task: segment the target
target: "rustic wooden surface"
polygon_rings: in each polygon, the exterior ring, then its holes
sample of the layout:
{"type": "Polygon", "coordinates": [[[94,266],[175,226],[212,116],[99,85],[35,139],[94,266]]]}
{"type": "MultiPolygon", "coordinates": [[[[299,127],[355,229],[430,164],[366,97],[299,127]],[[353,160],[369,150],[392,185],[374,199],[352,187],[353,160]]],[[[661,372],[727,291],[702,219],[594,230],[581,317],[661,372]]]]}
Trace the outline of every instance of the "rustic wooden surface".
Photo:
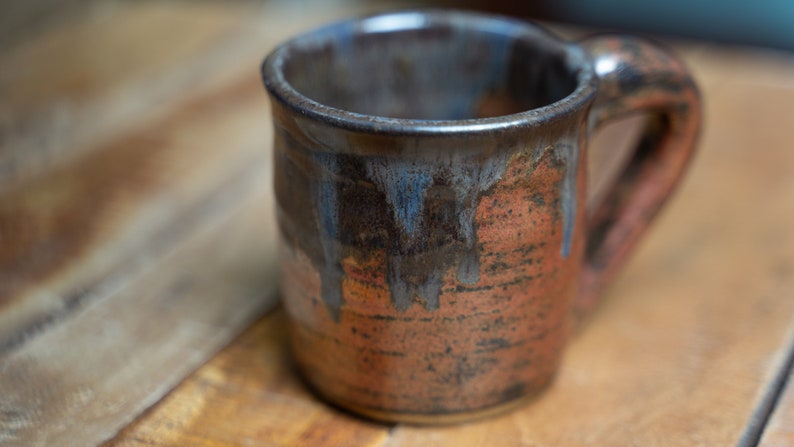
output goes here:
{"type": "Polygon", "coordinates": [[[54,165],[74,159],[99,146],[102,141],[115,138],[119,133],[159,116],[165,116],[189,97],[189,92],[207,87],[238,73],[244,60],[237,56],[246,49],[244,40],[235,39],[241,19],[249,11],[239,8],[224,8],[212,3],[197,5],[186,14],[185,8],[170,3],[153,3],[139,6],[118,4],[75,11],[45,30],[17,37],[18,44],[0,48],[0,96],[3,100],[0,104],[0,184],[44,173],[54,165]]]}
{"type": "Polygon", "coordinates": [[[169,241],[169,251],[159,256],[144,256],[113,281],[104,281],[100,289],[93,291],[92,301],[72,316],[56,323],[0,359],[0,390],[2,415],[0,421],[0,445],[18,446],[94,445],[113,436],[121,427],[153,403],[222,346],[275,298],[276,282],[272,238],[261,234],[261,228],[271,224],[267,211],[270,202],[267,182],[248,177],[227,194],[241,194],[243,199],[233,200],[227,195],[202,212],[214,214],[216,218],[202,222],[200,228],[189,228],[178,242],[169,241]]]}
{"type": "MultiPolygon", "coordinates": [[[[207,7],[197,8],[186,18],[181,9],[155,3],[103,15],[95,14],[57,26],[49,32],[33,36],[20,45],[0,50],[0,94],[3,98],[0,114],[0,227],[4,238],[0,259],[0,346],[7,349],[51,320],[54,313],[66,311],[83,292],[142,251],[142,245],[154,250],[167,244],[156,238],[193,208],[199,207],[225,183],[243,170],[266,159],[251,135],[236,133],[227,127],[241,125],[250,130],[265,102],[252,98],[240,103],[240,89],[228,82],[251,68],[243,61],[212,67],[205,59],[218,63],[218,41],[245,12],[207,7]],[[176,34],[167,44],[140,38],[142,28],[157,35],[176,34]],[[226,115],[231,105],[249,121],[249,125],[226,115]],[[218,127],[207,130],[208,121],[218,127]]],[[[238,53],[252,50],[239,42],[223,53],[238,53]]],[[[260,142],[268,138],[266,127],[257,131],[260,142]]]]}
{"type": "MultiPolygon", "coordinates": [[[[273,303],[272,233],[258,231],[270,226],[268,159],[262,145],[269,137],[269,128],[260,125],[267,102],[247,93],[259,83],[237,78],[234,82],[208,82],[200,94],[190,95],[168,113],[143,114],[136,124],[116,123],[113,136],[76,152],[46,160],[51,164],[3,171],[26,176],[4,177],[0,195],[0,420],[0,445],[92,445],[107,439],[197,367],[273,303]]],[[[92,64],[82,67],[59,64],[65,77],[78,77],[88,71],[85,95],[103,98],[86,102],[113,115],[113,101],[102,96],[104,85],[91,77],[92,64]]],[[[4,140],[2,154],[35,159],[42,155],[13,140],[4,140]]],[[[55,50],[52,58],[37,61],[39,70],[48,72],[59,59],[55,50]]],[[[136,35],[122,26],[114,39],[134,43],[136,35]]],[[[5,91],[24,90],[25,76],[20,83],[4,83],[5,91]]],[[[99,42],[107,28],[92,35],[99,42]]],[[[85,111],[76,113],[75,122],[84,119],[85,111]]],[[[35,71],[31,60],[23,69],[35,71]]],[[[21,133],[31,131],[23,126],[14,130],[21,133]]],[[[66,87],[60,95],[75,93],[66,87]]],[[[71,52],[59,57],[66,62],[71,52]]],[[[133,79],[141,73],[127,73],[133,79]]]]}
{"type": "MultiPolygon", "coordinates": [[[[318,401],[295,375],[284,343],[285,317],[280,308],[265,316],[153,406],[158,399],[273,301],[274,274],[267,165],[267,106],[256,68],[261,56],[279,39],[352,11],[318,6],[310,14],[281,2],[278,11],[245,3],[222,7],[208,2],[192,8],[146,2],[117,7],[105,16],[88,16],[91,25],[53,30],[59,37],[38,36],[20,50],[0,50],[0,61],[13,61],[14,70],[0,71],[0,228],[1,234],[0,285],[0,443],[4,445],[91,445],[111,437],[108,446],[448,446],[502,445],[551,446],[628,445],[656,446],[791,445],[794,415],[791,381],[784,393],[794,341],[794,151],[790,151],[791,119],[794,115],[794,59],[781,54],[699,45],[679,46],[704,89],[706,122],[701,149],[686,181],[601,306],[571,344],[556,384],[537,401],[508,415],[460,426],[425,428],[381,425],[358,419],[318,401]],[[60,66],[53,58],[80,41],[83,53],[106,42],[103,62],[121,45],[137,48],[110,69],[79,70],[50,86],[43,67],[60,66]],[[173,37],[138,41],[142,23],[151,33],[173,37]],[[30,262],[29,253],[46,253],[43,263],[30,262]]],[[[601,147],[615,138],[600,136],[601,147]]]]}

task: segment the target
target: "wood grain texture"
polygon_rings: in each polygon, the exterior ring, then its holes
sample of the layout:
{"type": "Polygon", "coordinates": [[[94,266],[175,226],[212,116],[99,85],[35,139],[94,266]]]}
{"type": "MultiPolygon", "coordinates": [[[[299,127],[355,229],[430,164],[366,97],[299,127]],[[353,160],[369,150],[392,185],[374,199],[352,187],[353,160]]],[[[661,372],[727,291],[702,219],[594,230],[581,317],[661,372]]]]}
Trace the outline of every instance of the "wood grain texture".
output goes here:
{"type": "Polygon", "coordinates": [[[117,3],[110,5],[95,4],[92,9],[79,9],[43,32],[31,34],[15,45],[0,49],[0,94],[3,98],[0,108],[0,184],[25,180],[91,151],[120,132],[169,114],[190,92],[223,82],[240,73],[242,59],[238,57],[248,41],[234,39],[240,20],[247,12],[242,8],[224,8],[212,3],[196,4],[189,11],[174,4],[156,3],[117,3]]]}
{"type": "Polygon", "coordinates": [[[7,446],[80,446],[95,445],[112,436],[232,338],[254,317],[261,314],[275,299],[276,280],[272,254],[274,247],[273,233],[261,230],[272,225],[270,209],[272,205],[267,176],[251,173],[223,198],[211,206],[213,217],[186,231],[179,242],[171,242],[166,253],[155,257],[142,253],[135,266],[129,266],[125,274],[103,282],[90,304],[0,359],[0,444],[7,446]]]}
{"type": "MultiPolygon", "coordinates": [[[[616,445],[669,446],[753,445],[755,420],[766,420],[765,407],[772,383],[786,364],[794,331],[794,200],[794,152],[790,151],[789,117],[794,116],[794,65],[788,57],[721,50],[706,46],[690,48],[685,55],[704,92],[706,122],[700,151],[684,184],[594,315],[571,344],[556,384],[536,401],[510,414],[461,426],[427,427],[373,425],[324,405],[294,376],[283,342],[285,318],[280,311],[267,316],[109,443],[113,446],[230,446],[253,445],[284,446],[344,445],[355,446],[481,446],[485,445],[568,446],[616,445]]],[[[787,395],[771,419],[787,423],[787,395]]]]}
{"type": "Polygon", "coordinates": [[[209,357],[274,302],[273,240],[267,127],[260,124],[267,109],[256,74],[187,103],[184,109],[134,133],[120,135],[117,141],[26,185],[2,191],[0,223],[8,242],[2,254],[0,325],[3,343],[0,355],[0,442],[4,445],[93,445],[109,437],[209,357]]]}
{"type": "Polygon", "coordinates": [[[209,11],[203,6],[189,12],[153,4],[127,7],[100,20],[93,16],[65,25],[3,53],[0,86],[4,100],[0,110],[0,377],[0,445],[94,445],[112,435],[197,367],[273,303],[272,236],[269,204],[269,128],[261,124],[268,111],[258,78],[240,54],[251,50],[247,41],[224,41],[223,34],[244,11],[209,11]],[[68,104],[67,135],[49,126],[48,107],[58,107],[68,104]],[[152,40],[136,39],[147,26],[152,40]],[[157,36],[183,31],[165,42],[157,36]],[[192,73],[180,70],[181,63],[200,71],[192,73]],[[186,88],[201,86],[201,90],[185,96],[186,88]],[[60,149],[51,152],[50,141],[60,149]]]}
{"type": "Polygon", "coordinates": [[[118,139],[78,160],[32,181],[0,191],[0,227],[5,239],[4,249],[0,255],[0,348],[7,350],[50,322],[56,313],[67,313],[82,300],[88,290],[123,267],[124,263],[143,253],[154,256],[178,234],[182,226],[213,212],[200,210],[204,203],[215,195],[222,194],[225,184],[257,166],[264,170],[269,162],[264,149],[269,136],[268,128],[259,125],[266,110],[266,101],[250,93],[259,89],[258,80],[249,78],[189,103],[176,114],[134,133],[120,135],[118,139]]]}
{"type": "Polygon", "coordinates": [[[139,253],[153,256],[173,238],[178,219],[190,222],[189,212],[196,210],[225,183],[253,164],[263,162],[262,145],[269,137],[266,127],[258,126],[257,114],[267,105],[265,100],[240,103],[240,89],[242,60],[224,67],[218,55],[221,46],[234,59],[246,45],[224,41],[224,36],[245,11],[202,6],[186,11],[165,4],[140,4],[91,11],[0,52],[0,91],[4,99],[0,114],[0,216],[0,351],[6,350],[60,314],[67,313],[97,284],[139,253]],[[64,106],[69,110],[61,124],[70,135],[48,125],[51,115],[47,108],[64,106]],[[246,120],[234,120],[225,109],[234,103],[246,120]],[[202,85],[201,93],[185,95],[185,91],[202,85]],[[59,146],[55,152],[49,149],[50,142],[59,146]],[[256,131],[236,132],[242,126],[256,131]],[[228,101],[207,100],[215,95],[228,101]],[[164,41],[164,34],[176,34],[164,41]]]}
{"type": "Polygon", "coordinates": [[[318,401],[305,387],[296,374],[289,359],[284,311],[279,307],[249,329],[230,346],[181,384],[136,423],[127,428],[106,446],[164,445],[199,446],[253,445],[272,446],[307,445],[320,447],[347,446],[380,446],[388,437],[388,427],[379,424],[366,422],[339,412],[318,401]]]}

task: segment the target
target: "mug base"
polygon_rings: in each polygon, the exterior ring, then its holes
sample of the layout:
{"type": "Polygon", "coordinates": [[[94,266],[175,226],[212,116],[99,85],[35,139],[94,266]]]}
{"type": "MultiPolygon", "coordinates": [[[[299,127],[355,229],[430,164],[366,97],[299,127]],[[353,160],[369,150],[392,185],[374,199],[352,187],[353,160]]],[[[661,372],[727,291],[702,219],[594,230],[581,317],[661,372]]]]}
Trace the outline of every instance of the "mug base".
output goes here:
{"type": "Polygon", "coordinates": [[[395,412],[361,406],[353,403],[334,400],[335,405],[348,411],[379,422],[398,423],[427,426],[434,425],[451,425],[475,421],[501,415],[521,407],[538,398],[545,391],[541,389],[533,393],[521,396],[515,399],[482,409],[452,413],[440,413],[436,414],[424,413],[395,412]]]}

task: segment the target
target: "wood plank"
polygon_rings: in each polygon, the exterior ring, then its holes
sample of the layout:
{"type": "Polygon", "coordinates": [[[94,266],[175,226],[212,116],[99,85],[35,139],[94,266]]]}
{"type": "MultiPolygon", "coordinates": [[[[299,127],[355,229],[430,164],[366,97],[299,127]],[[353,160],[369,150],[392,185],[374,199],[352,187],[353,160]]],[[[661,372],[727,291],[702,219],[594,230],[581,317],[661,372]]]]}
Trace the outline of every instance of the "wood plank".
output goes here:
{"type": "Polygon", "coordinates": [[[176,114],[136,131],[44,176],[3,191],[0,197],[0,219],[6,244],[0,256],[0,397],[0,442],[4,445],[94,445],[111,436],[213,354],[275,301],[272,207],[268,149],[269,127],[262,123],[268,109],[256,71],[227,86],[189,101],[176,114]]]}
{"type": "Polygon", "coordinates": [[[171,113],[189,93],[226,81],[248,68],[239,54],[251,51],[248,41],[237,38],[240,22],[254,6],[230,8],[211,3],[196,4],[188,10],[176,4],[152,2],[135,2],[85,8],[68,15],[46,30],[26,37],[19,44],[0,49],[0,147],[0,184],[27,179],[34,175],[43,175],[52,167],[80,156],[118,133],[171,113]]]}
{"type": "Polygon", "coordinates": [[[225,345],[239,330],[268,307],[276,297],[276,270],[273,259],[274,242],[273,233],[262,229],[272,228],[272,197],[269,178],[259,168],[240,179],[205,210],[213,217],[195,225],[187,225],[183,240],[171,245],[166,255],[153,259],[144,253],[122,278],[104,282],[95,299],[82,310],[0,359],[0,444],[7,446],[78,446],[95,445],[110,437],[205,360],[207,355],[225,345]]]}
{"type": "Polygon", "coordinates": [[[270,128],[261,124],[268,105],[261,96],[259,82],[254,74],[230,86],[190,102],[178,113],[136,133],[121,136],[107,146],[33,181],[4,189],[0,194],[0,226],[3,230],[4,244],[0,257],[0,351],[8,350],[56,319],[66,316],[91,295],[85,292],[123,268],[124,264],[142,254],[156,257],[191,219],[205,218],[199,210],[205,201],[222,192],[223,185],[255,166],[265,168],[269,162],[266,151],[270,128]]]}
{"type": "Polygon", "coordinates": [[[140,252],[153,256],[173,238],[175,221],[207,200],[226,181],[257,161],[270,134],[255,118],[267,106],[265,100],[238,103],[240,93],[248,95],[243,79],[251,80],[250,88],[256,89],[257,79],[238,58],[241,44],[225,37],[247,10],[201,6],[188,10],[160,4],[131,4],[89,11],[0,52],[0,94],[4,99],[0,108],[0,244],[0,352],[8,349],[91,295],[84,291],[96,285],[140,252]],[[232,104],[248,117],[248,123],[258,134],[236,132],[245,121],[224,118],[232,104]],[[58,123],[74,135],[50,127],[50,107],[63,107],[69,111],[58,123]],[[186,96],[183,91],[202,86],[203,100],[198,93],[186,96]],[[50,141],[59,147],[53,151],[49,146],[50,141]],[[195,129],[186,125],[195,120],[195,129]]]}
{"type": "Polygon", "coordinates": [[[339,412],[320,402],[304,387],[290,363],[286,339],[286,327],[283,309],[279,307],[246,331],[232,344],[182,383],[137,422],[127,428],[105,445],[114,447],[147,445],[202,446],[257,445],[272,446],[309,445],[319,447],[352,446],[381,446],[388,436],[388,427],[381,424],[370,423],[339,412]]]}
{"type": "Polygon", "coordinates": [[[794,116],[794,93],[787,73],[794,73],[794,61],[771,54],[742,53],[705,46],[686,53],[703,89],[707,119],[700,152],[685,183],[598,310],[572,342],[559,376],[552,388],[532,404],[503,416],[459,426],[423,427],[375,425],[339,412],[317,400],[294,375],[284,345],[284,316],[280,311],[265,318],[114,439],[109,446],[246,445],[297,446],[322,445],[436,446],[523,445],[585,446],[598,445],[687,446],[746,445],[757,429],[751,422],[765,416],[770,388],[787,364],[790,337],[794,330],[794,200],[794,151],[789,150],[790,134],[787,117],[794,116]]]}

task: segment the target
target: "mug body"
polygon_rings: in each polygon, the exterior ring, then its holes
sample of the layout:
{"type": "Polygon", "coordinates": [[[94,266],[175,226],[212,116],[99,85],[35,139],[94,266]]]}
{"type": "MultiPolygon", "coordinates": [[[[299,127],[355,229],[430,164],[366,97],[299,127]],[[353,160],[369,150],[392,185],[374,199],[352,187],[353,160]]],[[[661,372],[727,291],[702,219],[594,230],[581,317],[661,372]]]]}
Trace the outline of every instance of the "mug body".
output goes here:
{"type": "Polygon", "coordinates": [[[275,133],[275,186],[280,237],[281,292],[290,321],[290,339],[296,364],[312,388],[334,403],[375,418],[419,422],[454,421],[496,411],[544,389],[555,376],[570,329],[585,244],[585,158],[588,114],[597,82],[582,51],[527,23],[497,17],[445,11],[393,13],[343,22],[294,39],[277,48],[264,63],[263,74],[271,99],[275,133]]]}

